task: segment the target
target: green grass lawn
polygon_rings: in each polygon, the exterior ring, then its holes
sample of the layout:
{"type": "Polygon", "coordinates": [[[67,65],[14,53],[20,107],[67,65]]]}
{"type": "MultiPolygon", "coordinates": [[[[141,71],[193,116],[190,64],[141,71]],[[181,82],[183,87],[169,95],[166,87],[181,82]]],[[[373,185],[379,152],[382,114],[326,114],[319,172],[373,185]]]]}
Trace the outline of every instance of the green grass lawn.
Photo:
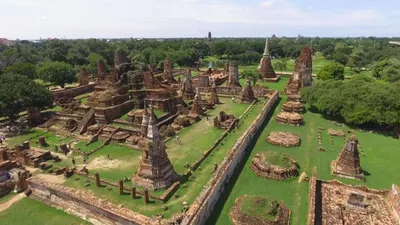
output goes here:
{"type": "MultiPolygon", "coordinates": [[[[300,166],[300,172],[305,171],[310,177],[313,167],[317,167],[317,172],[320,179],[328,180],[337,179],[348,184],[355,184],[366,185],[371,188],[382,189],[389,189],[392,183],[400,184],[400,177],[397,160],[400,156],[400,142],[396,139],[378,134],[361,131],[355,131],[366,156],[361,156],[361,166],[366,172],[366,182],[352,180],[331,176],[330,169],[330,164],[332,160],[336,159],[344,144],[344,138],[333,137],[333,144],[331,144],[328,133],[328,128],[350,130],[348,127],[338,127],[332,124],[332,122],[324,118],[319,114],[313,113],[309,111],[304,114],[305,125],[300,127],[296,127],[278,124],[275,120],[275,115],[281,111],[282,104],[286,102],[286,97],[283,97],[273,116],[266,127],[261,134],[244,166],[241,171],[237,171],[238,176],[229,185],[232,190],[223,195],[214,214],[208,224],[232,224],[228,216],[235,199],[245,194],[254,195],[268,198],[269,197],[282,202],[289,207],[292,212],[291,224],[298,225],[306,224],[308,203],[308,184],[305,182],[298,184],[296,179],[285,181],[277,181],[258,177],[249,168],[251,161],[256,153],[270,151],[287,153],[294,157],[300,166]],[[264,140],[271,131],[285,131],[292,132],[300,136],[302,140],[301,146],[296,148],[284,148],[271,145],[264,140]],[[325,128],[321,132],[323,144],[327,151],[323,152],[318,150],[318,127],[325,128]]],[[[284,80],[272,85],[280,90],[285,86],[281,84],[284,80]]]]}
{"type": "Polygon", "coordinates": [[[79,218],[68,214],[61,210],[51,207],[40,202],[29,198],[23,198],[4,211],[0,212],[0,224],[9,225],[16,225],[20,224],[29,225],[77,225],[90,224],[90,223],[79,218]]]}
{"type": "Polygon", "coordinates": [[[40,135],[45,135],[46,132],[38,129],[31,129],[28,131],[26,131],[20,135],[12,138],[6,139],[8,147],[13,148],[18,144],[22,144],[25,141],[33,137],[40,135]]]}
{"type": "Polygon", "coordinates": [[[288,157],[288,155],[283,153],[273,152],[267,152],[265,156],[265,162],[271,164],[282,167],[287,168],[288,168],[292,165],[290,157],[288,157]]]}

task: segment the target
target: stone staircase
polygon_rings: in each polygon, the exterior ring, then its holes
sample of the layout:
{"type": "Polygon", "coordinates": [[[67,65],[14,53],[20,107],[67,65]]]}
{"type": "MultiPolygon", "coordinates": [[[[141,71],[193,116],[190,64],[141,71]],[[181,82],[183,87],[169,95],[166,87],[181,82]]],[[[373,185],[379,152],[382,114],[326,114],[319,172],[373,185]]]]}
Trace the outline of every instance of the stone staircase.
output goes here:
{"type": "Polygon", "coordinates": [[[80,134],[82,134],[86,132],[87,128],[94,119],[95,117],[95,111],[92,109],[85,114],[83,118],[78,125],[78,130],[80,134]]]}

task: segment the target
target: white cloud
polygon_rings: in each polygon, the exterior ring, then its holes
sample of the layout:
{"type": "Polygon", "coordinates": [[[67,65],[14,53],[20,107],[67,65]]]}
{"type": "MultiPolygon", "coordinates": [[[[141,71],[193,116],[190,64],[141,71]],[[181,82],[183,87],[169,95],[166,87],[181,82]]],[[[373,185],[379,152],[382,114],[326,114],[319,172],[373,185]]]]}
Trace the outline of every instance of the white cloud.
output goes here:
{"type": "Polygon", "coordinates": [[[353,10],[342,10],[338,9],[322,10],[313,5],[307,0],[302,3],[311,7],[301,9],[290,0],[263,0],[252,4],[235,2],[228,0],[133,0],[37,0],[33,2],[25,0],[0,0],[0,25],[3,35],[9,38],[46,36],[93,37],[150,36],[154,37],[179,36],[205,36],[208,30],[212,30],[214,36],[254,36],[258,35],[267,36],[273,33],[283,32],[287,35],[295,36],[299,33],[305,34],[304,30],[310,30],[322,37],[327,30],[334,33],[338,31],[347,32],[356,32],[357,29],[344,30],[345,27],[362,27],[363,34],[370,30],[372,36],[382,31],[375,28],[384,26],[388,33],[399,34],[395,29],[391,31],[386,27],[400,25],[399,16],[393,10],[379,11],[373,8],[368,8],[353,10]],[[31,23],[38,19],[47,25],[31,23]],[[28,29],[26,23],[30,24],[28,29]]]}

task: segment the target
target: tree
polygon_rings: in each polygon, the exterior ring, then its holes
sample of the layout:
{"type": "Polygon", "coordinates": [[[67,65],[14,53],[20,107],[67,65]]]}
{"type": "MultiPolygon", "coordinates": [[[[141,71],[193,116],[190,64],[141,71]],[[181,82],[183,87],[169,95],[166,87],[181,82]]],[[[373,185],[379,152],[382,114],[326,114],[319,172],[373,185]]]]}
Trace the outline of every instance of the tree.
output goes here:
{"type": "Polygon", "coordinates": [[[18,62],[9,66],[5,69],[5,73],[10,73],[24,75],[30,78],[31,79],[35,79],[37,76],[36,70],[36,66],[35,65],[31,63],[22,62],[18,62]]]}
{"type": "Polygon", "coordinates": [[[10,119],[11,123],[17,118],[19,113],[31,107],[44,108],[48,107],[52,105],[52,101],[50,92],[43,86],[30,79],[26,76],[22,75],[9,73],[4,73],[6,74],[0,75],[0,116],[4,116],[10,119]]]}
{"type": "Polygon", "coordinates": [[[372,67],[372,75],[377,78],[389,82],[395,82],[400,80],[400,60],[396,59],[386,59],[376,62],[372,67]]]}
{"type": "Polygon", "coordinates": [[[322,80],[328,80],[332,79],[337,80],[343,80],[344,78],[344,66],[338,63],[330,63],[332,64],[328,64],[321,68],[317,75],[317,79],[322,80]]]}
{"type": "Polygon", "coordinates": [[[40,65],[37,71],[39,78],[43,80],[44,81],[52,83],[52,84],[61,86],[63,88],[66,83],[71,83],[75,81],[76,81],[76,72],[72,66],[71,65],[64,62],[49,62],[49,61],[40,65]]]}
{"type": "MultiPolygon", "coordinates": [[[[89,64],[86,67],[87,71],[92,74],[97,75],[97,65],[100,60],[106,61],[102,56],[96,53],[92,53],[87,57],[86,61],[87,60],[89,64]]],[[[107,64],[106,66],[108,66],[107,64]]]]}
{"type": "Polygon", "coordinates": [[[241,77],[245,79],[251,79],[249,80],[253,81],[253,85],[255,85],[259,78],[260,80],[261,76],[258,72],[257,72],[254,70],[243,70],[245,71],[241,72],[241,77]]]}
{"type": "Polygon", "coordinates": [[[282,59],[274,63],[274,68],[282,72],[281,73],[281,74],[284,72],[282,71],[287,69],[287,61],[286,59],[282,59]]]}

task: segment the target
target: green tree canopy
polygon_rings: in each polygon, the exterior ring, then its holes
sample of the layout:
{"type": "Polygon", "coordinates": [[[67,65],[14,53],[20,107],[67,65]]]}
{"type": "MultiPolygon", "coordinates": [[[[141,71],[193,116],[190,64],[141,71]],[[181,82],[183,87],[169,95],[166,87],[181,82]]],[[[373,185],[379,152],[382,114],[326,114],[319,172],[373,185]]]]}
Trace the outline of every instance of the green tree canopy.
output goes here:
{"type": "Polygon", "coordinates": [[[8,117],[13,122],[17,117],[19,113],[31,107],[35,107],[42,108],[48,107],[52,105],[52,101],[50,93],[45,87],[39,84],[25,76],[17,74],[7,73],[0,75],[0,116],[8,117]]]}
{"type": "Polygon", "coordinates": [[[32,79],[33,79],[37,78],[36,67],[34,64],[25,62],[18,62],[9,66],[5,69],[5,73],[12,73],[17,74],[24,75],[32,79]]]}
{"type": "Polygon", "coordinates": [[[287,68],[287,59],[282,59],[274,63],[274,69],[281,71],[281,75],[284,69],[285,71],[287,68]]]}
{"type": "Polygon", "coordinates": [[[338,63],[330,63],[332,64],[328,64],[321,68],[317,75],[317,79],[322,80],[332,80],[330,79],[337,80],[343,80],[344,78],[344,66],[338,63]]]}
{"type": "Polygon", "coordinates": [[[64,88],[65,84],[67,83],[71,83],[75,81],[76,81],[76,72],[73,67],[69,64],[64,62],[50,62],[48,61],[40,65],[37,71],[39,78],[43,80],[44,81],[49,82],[53,84],[58,85],[64,88]]]}
{"type": "Polygon", "coordinates": [[[372,72],[373,76],[379,79],[381,79],[388,82],[395,82],[400,80],[400,60],[398,59],[392,58],[394,59],[387,59],[376,62],[372,67],[372,72]]]}
{"type": "Polygon", "coordinates": [[[315,108],[324,115],[342,118],[346,123],[358,125],[369,124],[397,126],[400,122],[400,93],[400,83],[390,83],[376,80],[360,75],[348,80],[340,81],[324,81],[318,82],[313,86],[302,90],[302,97],[310,106],[315,108]]]}
{"type": "Polygon", "coordinates": [[[245,79],[250,79],[253,83],[253,85],[255,85],[259,78],[260,80],[261,76],[257,71],[253,70],[243,70],[245,71],[241,72],[241,77],[245,79]]]}

